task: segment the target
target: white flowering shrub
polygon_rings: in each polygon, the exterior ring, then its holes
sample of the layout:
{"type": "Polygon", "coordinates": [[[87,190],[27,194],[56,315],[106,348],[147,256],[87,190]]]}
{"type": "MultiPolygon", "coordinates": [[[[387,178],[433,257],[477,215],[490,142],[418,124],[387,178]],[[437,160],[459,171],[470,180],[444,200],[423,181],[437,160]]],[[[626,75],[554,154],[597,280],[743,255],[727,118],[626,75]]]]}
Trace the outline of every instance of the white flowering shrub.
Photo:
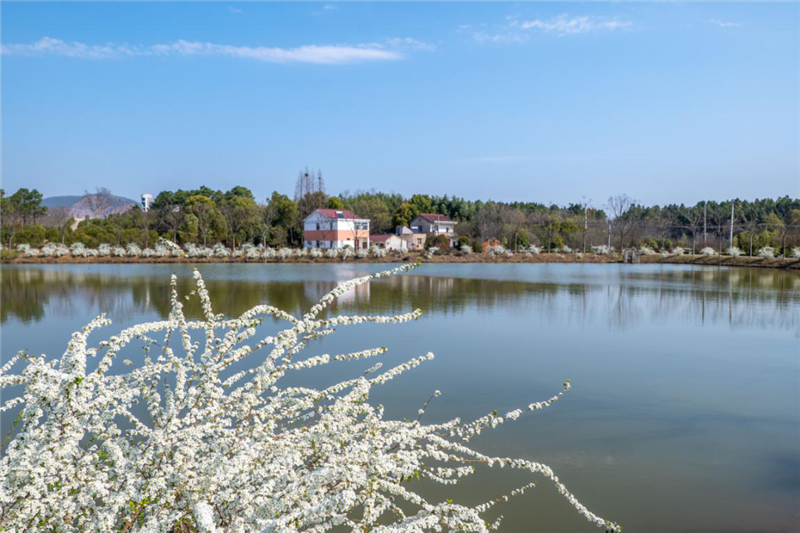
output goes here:
{"type": "Polygon", "coordinates": [[[643,246],[640,246],[638,251],[640,255],[645,255],[649,256],[652,255],[656,255],[656,254],[655,250],[645,245],[641,245],[643,246]]]}
{"type": "Polygon", "coordinates": [[[428,254],[431,256],[435,255],[435,254],[439,253],[440,249],[436,246],[432,246],[427,249],[428,254]]]}
{"type": "Polygon", "coordinates": [[[572,253],[573,251],[574,250],[570,247],[566,245],[565,245],[559,250],[563,253],[572,253]]]}
{"type": "Polygon", "coordinates": [[[212,248],[212,255],[217,258],[226,258],[231,256],[231,251],[222,243],[216,243],[212,248]]]}
{"type": "Polygon", "coordinates": [[[94,252],[95,257],[97,254],[97,249],[91,249],[84,247],[70,250],[73,257],[89,257],[91,252],[94,252]]]}
{"type": "Polygon", "coordinates": [[[191,258],[208,258],[213,256],[214,252],[213,248],[203,246],[199,246],[192,244],[186,244],[186,254],[191,258]]]}
{"type": "Polygon", "coordinates": [[[57,244],[48,242],[44,244],[40,251],[40,255],[44,257],[49,257],[55,255],[56,245],[57,244]]]}
{"type": "Polygon", "coordinates": [[[168,257],[172,255],[172,250],[167,246],[160,243],[155,246],[154,251],[154,255],[157,257],[168,257]]]}
{"type": "Polygon", "coordinates": [[[501,245],[496,245],[498,246],[494,246],[490,247],[488,251],[489,255],[493,256],[498,255],[505,255],[506,251],[505,247],[501,245]]]}
{"type": "Polygon", "coordinates": [[[87,257],[97,257],[99,256],[99,252],[97,249],[91,248],[86,248],[84,252],[86,258],[87,257]]]}
{"type": "MultiPolygon", "coordinates": [[[[322,320],[318,315],[340,295],[373,279],[399,273],[417,265],[406,266],[353,280],[336,287],[299,319],[268,305],[258,305],[234,319],[215,314],[201,275],[194,272],[203,319],[188,320],[173,275],[171,285],[172,310],[166,320],[132,326],[90,348],[89,335],[111,322],[102,315],[74,334],[60,360],[19,353],[0,368],[0,387],[22,387],[21,397],[3,396],[2,412],[19,406],[18,426],[1,461],[0,521],[6,531],[51,531],[278,532],[323,531],[343,527],[352,531],[489,531],[500,523],[487,524],[481,515],[508,495],[472,507],[451,501],[431,502],[416,491],[415,477],[448,486],[477,472],[477,467],[506,467],[545,477],[589,521],[610,531],[620,531],[620,527],[595,515],[577,500],[548,466],[533,461],[490,456],[473,450],[468,443],[483,431],[555,403],[571,387],[568,381],[557,395],[501,416],[494,412],[465,424],[458,419],[436,425],[420,422],[429,403],[441,393],[436,390],[413,421],[387,420],[382,406],[369,402],[371,390],[433,358],[432,352],[380,373],[380,363],[354,378],[320,390],[283,384],[283,376],[306,368],[380,356],[386,348],[373,348],[340,355],[300,356],[308,341],[360,323],[404,323],[420,317],[420,310],[396,316],[333,316],[322,320]],[[258,328],[266,316],[287,323],[281,332],[261,338],[258,328]],[[134,342],[144,347],[143,365],[136,367],[127,359],[114,365],[134,342]],[[22,359],[27,363],[21,371],[10,373],[22,359]],[[241,369],[252,359],[251,369],[241,369]]],[[[534,485],[529,483],[509,493],[516,496],[534,485]]]]}
{"type": "Polygon", "coordinates": [[[593,253],[597,255],[609,255],[613,254],[615,250],[613,246],[603,245],[593,246],[591,248],[593,253]]]}
{"type": "Polygon", "coordinates": [[[24,257],[38,257],[41,255],[41,251],[37,248],[33,248],[29,247],[24,250],[24,257]]]}
{"type": "Polygon", "coordinates": [[[120,246],[114,246],[112,250],[112,255],[115,257],[126,257],[127,253],[125,248],[120,246]]]}
{"type": "Polygon", "coordinates": [[[263,253],[262,257],[265,259],[269,260],[273,260],[276,258],[277,254],[276,250],[273,248],[266,248],[263,253]]]}
{"type": "Polygon", "coordinates": [[[530,246],[521,248],[521,252],[528,255],[534,255],[539,254],[541,253],[541,249],[538,245],[531,244],[530,246]]]}
{"type": "Polygon", "coordinates": [[[324,255],[322,251],[318,248],[312,248],[309,253],[309,254],[312,259],[316,259],[321,257],[324,255]]]}
{"type": "Polygon", "coordinates": [[[576,258],[581,259],[582,259],[584,254],[581,252],[577,252],[576,254],[576,258]]]}
{"type": "Polygon", "coordinates": [[[339,254],[339,250],[335,248],[331,248],[326,250],[325,254],[327,258],[336,258],[339,254]]]}
{"type": "Polygon", "coordinates": [[[31,249],[30,245],[26,243],[22,243],[24,244],[18,244],[16,248],[17,252],[24,253],[31,249]]]}
{"type": "Polygon", "coordinates": [[[356,250],[356,255],[359,259],[363,259],[368,257],[369,255],[369,250],[365,248],[360,248],[356,250]]]}
{"type": "Polygon", "coordinates": [[[87,247],[81,242],[76,242],[69,247],[71,255],[75,257],[87,257],[87,247]]]}
{"type": "Polygon", "coordinates": [[[736,247],[732,247],[727,250],[728,254],[732,257],[738,257],[743,255],[743,251],[740,248],[736,247]]]}
{"type": "Polygon", "coordinates": [[[790,256],[793,258],[800,258],[800,247],[793,247],[791,251],[790,256]]]}
{"type": "Polygon", "coordinates": [[[716,250],[710,247],[705,247],[699,252],[704,256],[716,256],[717,254],[716,250]]]}
{"type": "Polygon", "coordinates": [[[294,250],[294,255],[297,257],[305,257],[308,255],[308,251],[306,248],[302,247],[294,250]]]}
{"type": "Polygon", "coordinates": [[[146,248],[141,251],[141,252],[140,256],[144,258],[149,258],[156,257],[157,255],[154,249],[150,248],[146,248]]]}
{"type": "Polygon", "coordinates": [[[775,253],[775,249],[772,247],[764,247],[760,249],[759,248],[758,255],[759,257],[766,258],[774,258],[776,254],[775,253]]]}
{"type": "Polygon", "coordinates": [[[385,258],[388,254],[388,250],[384,248],[374,247],[375,246],[371,247],[369,251],[374,258],[385,258]]]}
{"type": "Polygon", "coordinates": [[[472,254],[473,250],[471,246],[467,244],[465,244],[460,247],[460,252],[466,254],[472,254]]]}
{"type": "Polygon", "coordinates": [[[674,255],[683,255],[687,252],[686,251],[685,249],[679,246],[677,246],[671,250],[671,254],[674,255]]]}
{"type": "Polygon", "coordinates": [[[341,249],[341,253],[340,254],[343,260],[345,260],[354,255],[354,251],[352,247],[348,246],[345,246],[345,247],[341,249]]]}
{"type": "Polygon", "coordinates": [[[284,260],[291,257],[292,255],[292,251],[290,248],[284,247],[279,249],[277,253],[278,257],[282,260],[284,260]]]}
{"type": "Polygon", "coordinates": [[[249,260],[255,260],[261,258],[263,252],[263,248],[257,247],[252,246],[245,249],[243,246],[242,250],[245,256],[249,260]]]}
{"type": "Polygon", "coordinates": [[[98,251],[98,255],[101,257],[107,257],[111,255],[112,251],[111,245],[107,244],[104,243],[99,245],[97,249],[98,251]]]}
{"type": "Polygon", "coordinates": [[[127,256],[132,257],[138,257],[142,255],[142,249],[135,243],[129,243],[126,248],[126,252],[127,256]]]}

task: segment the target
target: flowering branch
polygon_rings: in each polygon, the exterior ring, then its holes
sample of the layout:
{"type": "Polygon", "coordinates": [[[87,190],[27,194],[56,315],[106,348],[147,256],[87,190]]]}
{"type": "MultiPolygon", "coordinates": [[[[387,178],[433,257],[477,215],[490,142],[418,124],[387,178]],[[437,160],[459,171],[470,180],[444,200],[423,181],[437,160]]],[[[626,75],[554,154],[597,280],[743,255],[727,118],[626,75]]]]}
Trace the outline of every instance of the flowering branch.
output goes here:
{"type": "Polygon", "coordinates": [[[558,401],[571,384],[553,398],[498,416],[496,412],[464,424],[459,419],[423,426],[420,419],[438,391],[425,403],[416,421],[385,420],[383,406],[368,403],[371,390],[434,358],[432,352],[381,372],[381,362],[357,377],[323,389],[280,385],[287,372],[379,356],[386,352],[384,346],[337,355],[301,356],[310,339],[332,334],[338,327],[369,323],[403,323],[420,317],[420,310],[395,316],[319,316],[344,292],[376,279],[409,271],[415,264],[348,281],[328,293],[300,319],[268,305],[257,306],[232,319],[215,314],[205,283],[196,269],[194,295],[202,302],[202,320],[187,320],[173,275],[170,294],[172,307],[167,320],[135,325],[90,348],[89,335],[111,322],[102,315],[74,334],[61,358],[53,361],[20,353],[0,368],[0,388],[22,386],[22,396],[2,401],[2,412],[19,406],[19,422],[0,462],[0,531],[151,531],[246,532],[323,531],[342,526],[355,530],[383,532],[447,530],[487,531],[499,528],[500,520],[488,525],[481,516],[497,503],[524,492],[532,483],[482,505],[470,507],[450,501],[430,502],[404,483],[423,477],[446,486],[476,473],[474,464],[515,468],[546,477],[585,519],[612,532],[620,527],[597,516],[577,501],[547,465],[524,460],[484,456],[466,445],[482,431],[558,401]],[[144,353],[140,367],[125,359],[126,370],[114,365],[123,349],[141,343],[144,353]],[[276,334],[258,338],[258,327],[267,315],[287,326],[276,334]],[[251,357],[250,369],[237,370],[251,357]],[[19,372],[12,372],[23,360],[27,363],[19,372]]]}

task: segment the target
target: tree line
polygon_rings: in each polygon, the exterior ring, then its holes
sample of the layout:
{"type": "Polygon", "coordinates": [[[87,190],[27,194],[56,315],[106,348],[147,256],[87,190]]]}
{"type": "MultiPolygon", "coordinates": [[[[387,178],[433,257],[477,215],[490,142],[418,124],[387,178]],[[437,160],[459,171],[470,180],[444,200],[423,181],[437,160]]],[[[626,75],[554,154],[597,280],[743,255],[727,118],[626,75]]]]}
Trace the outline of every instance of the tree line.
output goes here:
{"type": "MultiPolygon", "coordinates": [[[[409,197],[394,193],[371,191],[346,192],[336,196],[326,194],[322,173],[305,170],[299,174],[294,199],[277,191],[260,203],[245,186],[236,186],[225,192],[203,186],[194,190],[160,191],[147,211],[137,205],[123,213],[75,221],[67,208],[46,209],[39,190],[20,189],[9,197],[0,189],[0,239],[7,248],[22,243],[39,246],[45,242],[82,243],[90,247],[102,244],[153,246],[161,236],[178,243],[211,246],[220,242],[234,250],[246,243],[274,246],[301,246],[303,242],[302,220],[317,208],[347,209],[370,221],[372,234],[390,233],[398,226],[407,226],[420,213],[440,213],[458,222],[456,230],[463,243],[478,247],[486,240],[496,241],[511,250],[536,244],[546,250],[570,248],[579,252],[600,244],[621,248],[644,245],[659,251],[681,246],[696,252],[707,246],[723,251],[732,244],[751,256],[767,245],[781,252],[800,242],[800,200],[786,196],[775,199],[704,201],[691,205],[677,204],[646,206],[623,194],[612,196],[601,207],[585,201],[562,206],[531,202],[472,201],[455,196],[415,194],[409,197]]],[[[87,196],[100,211],[110,193],[105,188],[87,196]]]]}

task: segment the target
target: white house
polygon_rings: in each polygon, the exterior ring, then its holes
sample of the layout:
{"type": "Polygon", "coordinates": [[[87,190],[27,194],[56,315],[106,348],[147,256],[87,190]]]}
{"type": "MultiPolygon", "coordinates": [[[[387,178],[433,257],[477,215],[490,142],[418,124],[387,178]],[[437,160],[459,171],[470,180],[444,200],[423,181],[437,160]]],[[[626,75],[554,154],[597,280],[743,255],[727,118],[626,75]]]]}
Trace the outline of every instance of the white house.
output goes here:
{"type": "Polygon", "coordinates": [[[418,232],[427,235],[443,235],[447,237],[451,246],[455,246],[457,242],[457,236],[454,229],[456,223],[444,215],[436,214],[421,214],[412,220],[410,225],[413,231],[419,228],[418,232]]]}
{"type": "Polygon", "coordinates": [[[384,234],[382,235],[374,235],[370,236],[371,245],[375,247],[393,251],[405,251],[408,249],[406,243],[399,235],[393,234],[384,234]]]}
{"type": "Polygon", "coordinates": [[[350,211],[346,210],[324,209],[317,209],[304,219],[304,247],[309,248],[342,248],[349,246],[354,249],[363,248],[369,248],[370,244],[369,230],[370,226],[370,220],[360,218],[350,211]]]}
{"type": "Polygon", "coordinates": [[[422,233],[419,227],[410,228],[398,226],[396,229],[396,234],[402,241],[406,250],[420,250],[424,249],[426,239],[426,235],[422,233]]]}

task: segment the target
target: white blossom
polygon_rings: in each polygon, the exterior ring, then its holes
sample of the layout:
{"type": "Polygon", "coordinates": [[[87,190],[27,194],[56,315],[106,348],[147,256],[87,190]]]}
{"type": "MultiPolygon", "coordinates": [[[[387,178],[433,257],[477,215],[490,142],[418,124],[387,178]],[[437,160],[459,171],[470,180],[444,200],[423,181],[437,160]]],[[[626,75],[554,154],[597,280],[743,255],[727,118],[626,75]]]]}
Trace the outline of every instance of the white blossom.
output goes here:
{"type": "Polygon", "coordinates": [[[762,247],[762,248],[758,250],[758,256],[764,258],[774,258],[776,254],[775,249],[775,248],[767,246],[768,247],[762,247]]]}
{"type": "MultiPolygon", "coordinates": [[[[410,270],[418,265],[406,264],[392,270],[351,280],[330,291],[300,319],[268,305],[259,305],[232,319],[215,313],[202,276],[194,270],[196,289],[191,293],[201,302],[202,320],[187,319],[174,275],[170,287],[171,312],[165,320],[131,326],[94,346],[89,344],[90,335],[111,322],[102,315],[73,335],[63,355],[55,360],[19,353],[0,369],[0,388],[17,387],[23,390],[21,397],[3,396],[2,410],[19,407],[19,422],[0,462],[0,528],[6,531],[256,532],[320,532],[338,528],[374,532],[487,531],[500,521],[487,525],[481,513],[532,486],[532,482],[476,507],[453,502],[433,503],[416,491],[419,478],[447,486],[478,473],[478,466],[512,468],[549,479],[572,506],[591,523],[614,532],[620,527],[595,515],[576,499],[548,466],[533,461],[489,456],[467,446],[483,431],[555,403],[571,387],[568,381],[556,396],[498,416],[496,412],[464,424],[458,419],[436,424],[386,419],[383,407],[369,403],[371,390],[434,358],[431,352],[380,373],[378,364],[363,374],[323,389],[284,385],[284,376],[302,369],[383,355],[385,346],[339,355],[301,355],[309,340],[353,325],[403,323],[419,318],[420,310],[396,316],[318,316],[342,294],[370,281],[410,270]],[[139,364],[124,358],[124,370],[113,364],[136,344],[145,348],[139,364]],[[286,325],[279,332],[259,336],[259,325],[268,316],[286,325]]],[[[420,418],[432,400],[440,395],[438,389],[418,412],[420,418]]]]}
{"type": "Polygon", "coordinates": [[[603,245],[593,246],[591,248],[593,253],[597,255],[609,255],[614,254],[615,250],[613,246],[603,245]]]}
{"type": "Polygon", "coordinates": [[[652,255],[656,255],[656,251],[651,248],[645,245],[641,245],[639,248],[638,252],[642,255],[650,256],[652,255]]]}

